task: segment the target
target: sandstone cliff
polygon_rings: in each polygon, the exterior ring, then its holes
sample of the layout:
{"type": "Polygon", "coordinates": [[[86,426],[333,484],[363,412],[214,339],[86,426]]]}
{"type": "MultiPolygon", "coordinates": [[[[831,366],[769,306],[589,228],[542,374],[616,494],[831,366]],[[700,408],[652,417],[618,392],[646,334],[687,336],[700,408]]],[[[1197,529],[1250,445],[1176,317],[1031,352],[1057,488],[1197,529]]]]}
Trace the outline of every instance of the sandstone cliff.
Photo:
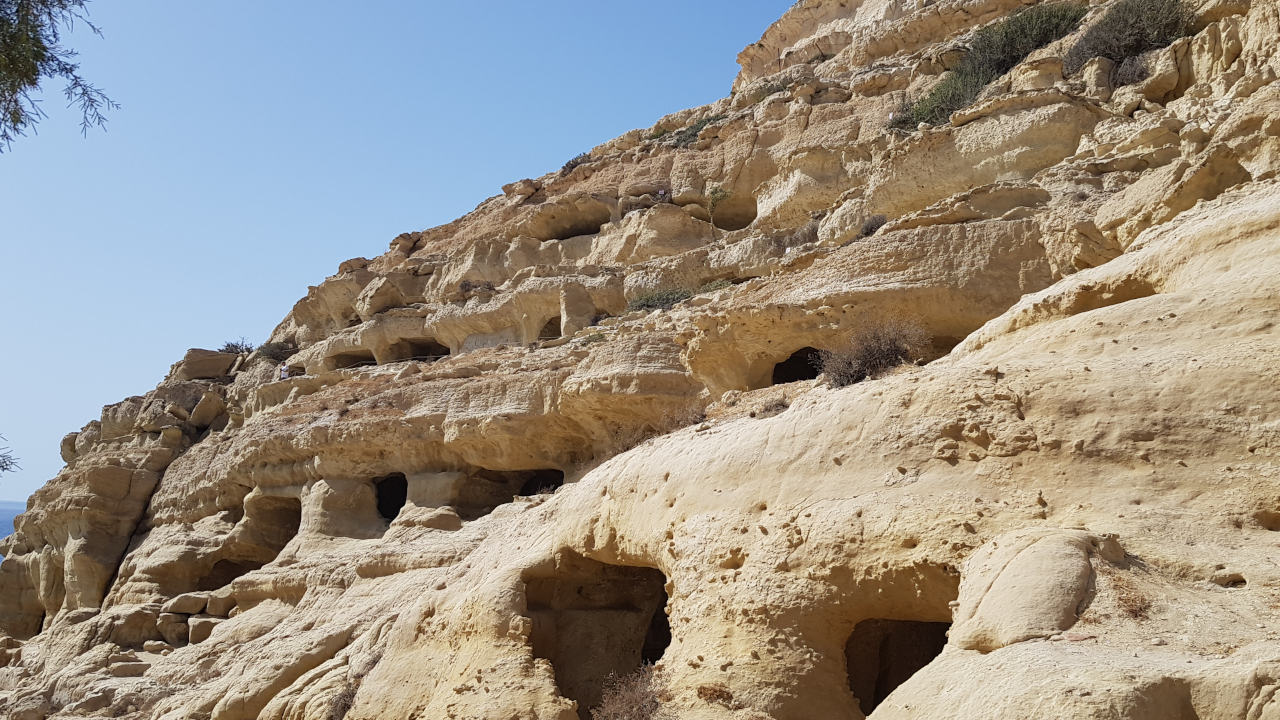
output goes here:
{"type": "Polygon", "coordinates": [[[1191,35],[1148,55],[1146,79],[1118,88],[1103,61],[1064,74],[1065,51],[1109,6],[1094,4],[1079,31],[1033,52],[943,125],[895,131],[889,117],[954,67],[971,33],[1018,10],[1019,0],[802,0],[742,54],[732,96],[621,136],[545,177],[517,181],[452,224],[399,236],[382,257],[347,261],[292,308],[263,350],[241,356],[192,350],[152,392],[113,405],[61,445],[67,466],[36,494],[0,551],[0,713],[16,720],[81,717],[193,720],[587,719],[609,677],[655,660],[668,716],[693,719],[936,718],[1280,719],[1280,265],[1280,5],[1274,0],[1204,0],[1191,35]],[[840,388],[808,362],[887,319],[928,333],[910,365],[840,388]]]}

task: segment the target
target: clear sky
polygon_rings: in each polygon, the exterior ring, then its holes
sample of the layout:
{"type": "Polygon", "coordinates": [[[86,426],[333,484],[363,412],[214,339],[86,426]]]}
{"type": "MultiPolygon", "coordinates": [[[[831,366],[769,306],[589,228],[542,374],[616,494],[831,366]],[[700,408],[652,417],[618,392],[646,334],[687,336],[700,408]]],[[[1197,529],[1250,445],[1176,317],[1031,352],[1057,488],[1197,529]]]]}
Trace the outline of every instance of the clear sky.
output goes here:
{"type": "Polygon", "coordinates": [[[426,229],[465,214],[509,181],[544,174],[592,146],[672,112],[725,97],[737,70],[735,56],[793,3],[788,0],[702,0],[668,3],[376,0],[360,3],[324,0],[222,1],[111,0],[88,5],[103,38],[79,31],[67,43],[81,52],[82,73],[121,104],[105,132],[78,133],[78,118],[54,91],[45,95],[47,118],[0,157],[0,295],[5,313],[3,350],[0,354],[0,429],[23,469],[0,477],[0,500],[23,500],[60,469],[59,440],[100,415],[101,406],[152,389],[188,347],[214,347],[242,336],[260,344],[299,298],[349,257],[380,255],[399,232],[426,229]]]}

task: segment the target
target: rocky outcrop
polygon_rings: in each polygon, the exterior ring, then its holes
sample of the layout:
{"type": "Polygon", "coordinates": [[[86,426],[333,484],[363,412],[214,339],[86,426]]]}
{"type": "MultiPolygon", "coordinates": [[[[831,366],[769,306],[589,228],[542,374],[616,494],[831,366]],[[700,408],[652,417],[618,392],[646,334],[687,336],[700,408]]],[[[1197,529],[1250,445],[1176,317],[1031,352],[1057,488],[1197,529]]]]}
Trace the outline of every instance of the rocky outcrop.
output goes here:
{"type": "Polygon", "coordinates": [[[1280,324],[1280,9],[1272,2],[1202,4],[1195,34],[1149,54],[1147,79],[1118,88],[1101,60],[1065,75],[1066,38],[1033,53],[942,127],[891,131],[888,115],[955,65],[967,33],[1020,7],[1004,0],[947,0],[925,5],[804,0],[745,51],[732,97],[673,115],[596,148],[558,173],[514,182],[455,223],[394,238],[386,255],[349,260],[299,300],[261,350],[243,356],[192,350],[151,393],[119,402],[61,444],[67,467],[34,496],[0,551],[0,708],[7,717],[178,720],[465,718],[587,719],[613,676],[655,661],[663,708],[679,718],[1280,718],[1276,546],[1280,324]],[[840,378],[818,366],[875,327],[928,335],[889,373],[840,378]]]}

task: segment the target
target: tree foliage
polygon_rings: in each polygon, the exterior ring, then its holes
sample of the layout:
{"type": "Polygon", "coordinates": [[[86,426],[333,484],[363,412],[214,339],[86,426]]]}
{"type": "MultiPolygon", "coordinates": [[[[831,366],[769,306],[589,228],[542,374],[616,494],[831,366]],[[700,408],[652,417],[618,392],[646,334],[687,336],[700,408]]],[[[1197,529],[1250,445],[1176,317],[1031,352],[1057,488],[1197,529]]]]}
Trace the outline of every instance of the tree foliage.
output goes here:
{"type": "Polygon", "coordinates": [[[81,130],[86,133],[90,127],[104,127],[106,122],[104,112],[119,107],[102,90],[89,83],[80,74],[76,51],[62,45],[62,33],[70,32],[79,22],[100,36],[100,30],[88,20],[85,7],[88,0],[0,0],[0,152],[8,148],[16,137],[22,136],[46,115],[40,106],[36,94],[43,79],[59,79],[65,82],[63,91],[69,106],[78,107],[82,115],[81,130]]]}
{"type": "MultiPolygon", "coordinates": [[[[0,473],[13,471],[20,468],[17,461],[17,458],[13,457],[8,447],[0,448],[0,473]]],[[[0,440],[5,439],[1,435],[0,440]]]]}

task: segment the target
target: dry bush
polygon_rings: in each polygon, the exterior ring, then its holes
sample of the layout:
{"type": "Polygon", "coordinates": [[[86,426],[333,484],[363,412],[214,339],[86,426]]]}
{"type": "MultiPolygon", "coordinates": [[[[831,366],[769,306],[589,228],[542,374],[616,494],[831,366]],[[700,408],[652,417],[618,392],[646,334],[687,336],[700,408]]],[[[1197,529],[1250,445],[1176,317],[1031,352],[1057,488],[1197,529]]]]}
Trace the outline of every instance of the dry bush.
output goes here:
{"type": "Polygon", "coordinates": [[[727,687],[719,684],[712,685],[698,685],[697,692],[698,697],[709,704],[717,704],[730,709],[734,709],[735,705],[732,693],[727,687]]]}
{"type": "Polygon", "coordinates": [[[255,348],[253,344],[243,337],[238,340],[225,342],[218,350],[218,352],[225,353],[245,354],[253,352],[255,348]]]}
{"type": "Polygon", "coordinates": [[[820,354],[821,370],[826,375],[832,387],[842,387],[856,383],[868,378],[874,378],[897,366],[911,362],[914,356],[923,351],[931,340],[929,334],[917,324],[899,320],[885,320],[864,328],[855,334],[846,350],[824,351],[820,354]]]}
{"type": "Polygon", "coordinates": [[[789,403],[785,396],[782,396],[771,400],[755,410],[750,412],[750,417],[760,419],[771,417],[779,414],[789,409],[789,403]]]}
{"type": "Polygon", "coordinates": [[[350,710],[353,705],[357,687],[353,684],[349,682],[344,685],[342,689],[330,699],[326,720],[343,720],[350,710]]]}
{"type": "Polygon", "coordinates": [[[628,311],[661,309],[667,310],[692,297],[693,293],[687,289],[680,288],[655,291],[639,295],[629,302],[627,307],[628,311]]]}
{"type": "Polygon", "coordinates": [[[1144,55],[1125,58],[1114,70],[1114,86],[1120,87],[1137,84],[1147,79],[1151,73],[1144,55]]]}
{"type": "Polygon", "coordinates": [[[877,214],[869,217],[864,221],[860,229],[858,237],[860,239],[869,237],[875,234],[882,227],[887,223],[887,217],[882,214],[877,214]]]}
{"type": "Polygon", "coordinates": [[[264,344],[257,349],[257,353],[258,357],[280,362],[286,360],[297,352],[297,347],[290,343],[284,342],[269,342],[264,344]]]}
{"type": "Polygon", "coordinates": [[[662,703],[669,699],[659,675],[653,665],[645,664],[628,675],[622,676],[611,675],[605,682],[600,705],[591,710],[591,720],[673,720],[673,716],[663,711],[662,703]]]}
{"type": "Polygon", "coordinates": [[[1112,575],[1111,582],[1119,609],[1133,619],[1147,619],[1152,606],[1152,600],[1144,594],[1128,579],[1120,575],[1112,575]]]}

